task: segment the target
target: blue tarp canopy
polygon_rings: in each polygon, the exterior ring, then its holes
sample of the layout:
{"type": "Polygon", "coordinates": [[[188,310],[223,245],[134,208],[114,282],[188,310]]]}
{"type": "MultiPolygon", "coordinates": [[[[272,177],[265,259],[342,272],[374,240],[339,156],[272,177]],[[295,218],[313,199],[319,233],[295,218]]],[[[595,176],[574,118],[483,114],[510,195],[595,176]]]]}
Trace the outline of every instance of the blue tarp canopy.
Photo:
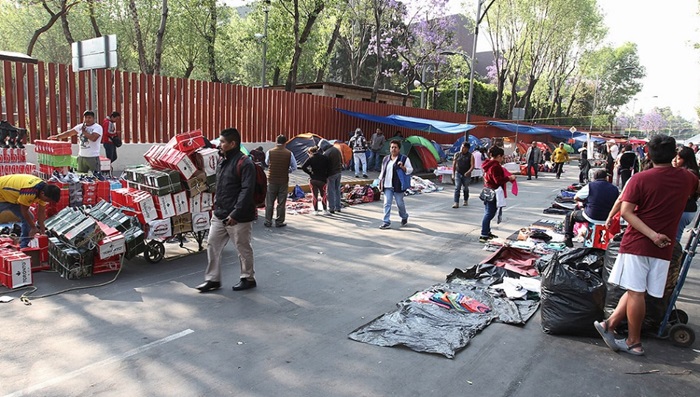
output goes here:
{"type": "MultiPolygon", "coordinates": [[[[573,139],[579,142],[587,142],[587,137],[584,133],[582,136],[577,136],[573,139]]],[[[590,140],[597,143],[604,143],[605,141],[605,139],[603,138],[591,136],[590,140]]]]}
{"type": "Polygon", "coordinates": [[[433,133],[446,134],[461,134],[476,127],[474,125],[454,123],[435,120],[404,116],[399,115],[381,116],[357,112],[336,108],[335,110],[347,115],[369,121],[422,131],[433,133]]]}
{"type": "Polygon", "coordinates": [[[516,131],[520,134],[533,135],[547,134],[555,138],[562,139],[566,139],[575,138],[581,136],[585,136],[585,134],[578,132],[572,133],[567,129],[562,129],[547,127],[526,125],[522,125],[514,123],[510,123],[494,121],[488,121],[487,124],[500,129],[515,133],[516,131]]]}

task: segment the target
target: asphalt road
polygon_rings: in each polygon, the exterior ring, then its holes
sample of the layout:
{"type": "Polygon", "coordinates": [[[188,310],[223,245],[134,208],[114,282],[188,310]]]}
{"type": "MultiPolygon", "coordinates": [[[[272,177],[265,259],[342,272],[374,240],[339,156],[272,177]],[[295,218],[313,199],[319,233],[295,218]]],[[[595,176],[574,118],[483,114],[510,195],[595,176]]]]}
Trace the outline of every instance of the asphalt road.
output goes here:
{"type": "MultiPolygon", "coordinates": [[[[236,253],[229,244],[224,253],[224,289],[203,295],[191,288],[202,281],[207,255],[203,252],[150,264],[140,258],[127,262],[117,281],[106,286],[35,300],[29,307],[16,300],[0,306],[0,396],[451,396],[456,395],[515,396],[700,396],[700,342],[687,349],[673,347],[668,341],[645,339],[646,358],[613,353],[597,338],[549,336],[541,332],[539,312],[523,327],[493,323],[452,359],[401,348],[386,348],[355,342],[346,337],[352,330],[395,308],[395,303],[426,287],[442,281],[453,269],[474,265],[488,255],[477,241],[483,209],[478,199],[478,186],[472,187],[471,206],[452,210],[452,190],[405,198],[410,216],[409,225],[399,229],[396,211],[392,214],[393,230],[381,230],[381,203],[358,205],[334,216],[290,215],[287,228],[264,228],[260,219],[253,228],[258,289],[238,293],[231,290],[239,275],[236,253]]],[[[559,181],[549,173],[535,181],[520,180],[520,195],[510,200],[503,222],[492,231],[504,237],[540,218],[558,190],[575,180],[576,166],[559,181]]],[[[690,315],[690,324],[700,335],[700,272],[695,264],[678,305],[690,315]]],[[[63,280],[53,272],[35,273],[36,295],[54,292],[71,286],[94,284],[111,280],[112,273],[76,281],[63,280]]],[[[0,295],[20,296],[2,288],[0,295]]],[[[169,246],[168,255],[175,255],[175,246],[169,246]]]]}

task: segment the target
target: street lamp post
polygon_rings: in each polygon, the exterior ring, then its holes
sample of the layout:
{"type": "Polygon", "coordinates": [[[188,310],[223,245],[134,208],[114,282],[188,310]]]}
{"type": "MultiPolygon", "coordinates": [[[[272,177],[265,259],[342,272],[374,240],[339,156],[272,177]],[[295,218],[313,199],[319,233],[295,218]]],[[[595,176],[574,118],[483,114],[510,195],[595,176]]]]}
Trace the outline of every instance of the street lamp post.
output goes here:
{"type": "MultiPolygon", "coordinates": [[[[474,79],[474,71],[477,41],[478,39],[479,25],[482,20],[495,0],[477,0],[477,8],[474,31],[473,38],[473,44],[471,53],[471,57],[467,57],[466,53],[454,51],[444,51],[439,54],[444,55],[461,55],[468,63],[470,68],[469,87],[469,91],[467,100],[466,117],[466,124],[469,124],[472,107],[474,79]],[[489,3],[482,12],[482,5],[488,1],[489,3]]],[[[465,141],[468,141],[468,132],[465,132],[465,141]]]]}
{"type": "Polygon", "coordinates": [[[457,113],[458,95],[459,82],[459,78],[461,73],[461,69],[456,69],[456,73],[457,77],[455,81],[455,86],[454,105],[454,112],[457,113]]]}
{"type": "Polygon", "coordinates": [[[264,6],[263,10],[265,15],[264,18],[264,30],[262,35],[256,34],[255,36],[263,40],[262,60],[261,83],[261,88],[264,88],[266,84],[266,63],[267,41],[268,15],[270,8],[271,0],[264,0],[264,6]]]}

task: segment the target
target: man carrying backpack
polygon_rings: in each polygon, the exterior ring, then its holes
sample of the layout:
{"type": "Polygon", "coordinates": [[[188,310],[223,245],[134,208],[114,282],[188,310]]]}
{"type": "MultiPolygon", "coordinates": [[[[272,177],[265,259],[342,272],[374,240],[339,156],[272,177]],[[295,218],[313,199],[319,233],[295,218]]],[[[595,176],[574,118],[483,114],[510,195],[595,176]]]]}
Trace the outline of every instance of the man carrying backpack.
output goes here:
{"type": "Polygon", "coordinates": [[[362,166],[362,172],[364,178],[368,178],[367,173],[367,158],[366,154],[367,150],[367,142],[360,128],[355,129],[355,135],[351,138],[349,142],[349,146],[353,151],[354,165],[355,177],[359,179],[360,163],[362,166]]]}
{"type": "Polygon", "coordinates": [[[256,180],[256,167],[252,160],[240,151],[241,139],[239,131],[233,127],[221,132],[220,141],[220,154],[224,157],[217,168],[217,182],[214,211],[209,232],[207,249],[208,265],[205,272],[205,282],[195,288],[202,292],[209,292],[221,288],[221,272],[220,261],[223,250],[229,239],[233,242],[237,250],[241,270],[240,281],[232,287],[234,291],[244,290],[256,287],[253,251],[251,240],[252,230],[252,223],[256,212],[254,200],[254,195],[256,180]]]}

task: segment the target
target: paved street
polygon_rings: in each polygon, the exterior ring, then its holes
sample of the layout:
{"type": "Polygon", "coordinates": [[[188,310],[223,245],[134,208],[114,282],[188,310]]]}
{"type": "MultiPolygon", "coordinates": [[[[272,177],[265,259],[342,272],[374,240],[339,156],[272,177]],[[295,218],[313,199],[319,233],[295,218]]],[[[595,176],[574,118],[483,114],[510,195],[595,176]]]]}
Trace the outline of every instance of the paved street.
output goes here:
{"type": "MultiPolygon", "coordinates": [[[[253,229],[258,289],[238,293],[231,290],[239,275],[235,250],[229,245],[224,254],[224,288],[210,294],[199,294],[192,287],[203,281],[206,252],[149,264],[141,258],[127,262],[117,281],[105,286],[36,300],[28,307],[17,300],[1,305],[0,396],[320,396],[700,396],[700,342],[687,349],[675,348],[667,341],[645,339],[646,358],[612,353],[599,338],[549,336],[541,332],[539,311],[524,327],[493,323],[452,359],[399,348],[385,348],[351,341],[347,336],[351,331],[395,307],[395,303],[428,286],[443,281],[451,270],[476,264],[488,255],[478,242],[483,206],[478,199],[479,186],[472,186],[470,206],[452,210],[452,188],[444,191],[405,198],[410,216],[408,227],[400,228],[396,209],[392,214],[392,230],[381,230],[381,202],[354,206],[335,216],[289,215],[286,228],[265,228],[259,219],[253,229]]],[[[560,181],[546,173],[538,180],[519,179],[520,196],[509,199],[503,222],[492,230],[502,238],[540,218],[558,190],[575,181],[579,170],[572,164],[560,181]]],[[[700,271],[696,262],[678,305],[690,315],[690,324],[700,336],[700,271]]],[[[112,274],[68,282],[49,272],[35,274],[36,296],[76,286],[110,281],[112,274]]],[[[1,288],[0,295],[20,296],[1,288]]]]}

